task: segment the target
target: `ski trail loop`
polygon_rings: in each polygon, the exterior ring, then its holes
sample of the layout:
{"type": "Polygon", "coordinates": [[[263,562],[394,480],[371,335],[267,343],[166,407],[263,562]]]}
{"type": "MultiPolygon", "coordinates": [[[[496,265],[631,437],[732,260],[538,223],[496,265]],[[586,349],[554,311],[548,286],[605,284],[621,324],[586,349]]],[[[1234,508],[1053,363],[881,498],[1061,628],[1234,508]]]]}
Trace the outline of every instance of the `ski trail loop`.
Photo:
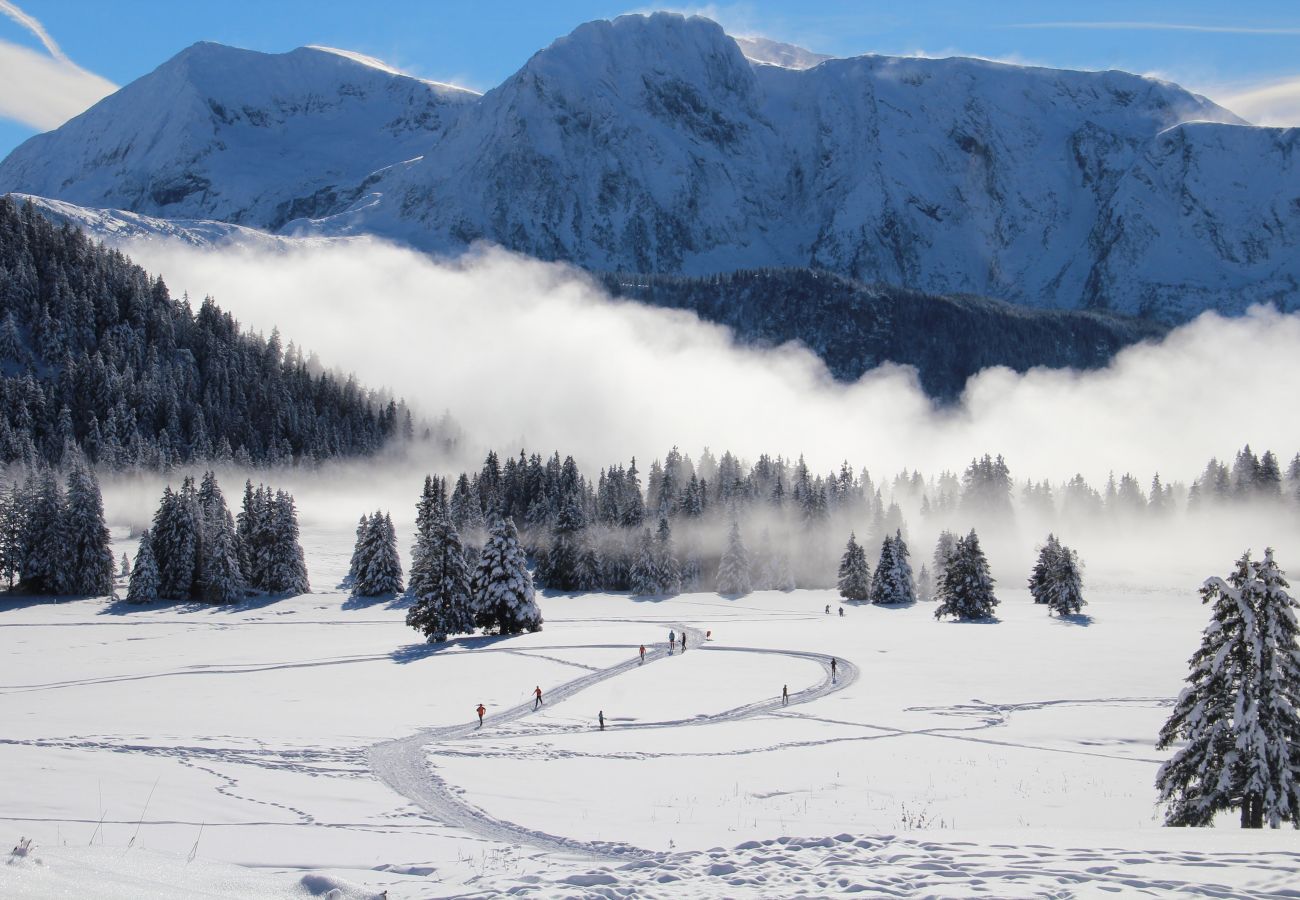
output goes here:
{"type": "MultiPolygon", "coordinates": [[[[464,800],[460,791],[442,778],[428,760],[429,750],[439,744],[475,738],[495,727],[522,719],[535,711],[531,699],[483,719],[481,728],[476,719],[462,724],[424,729],[410,736],[374,744],[366,753],[373,775],[440,823],[492,840],[584,857],[621,861],[658,858],[664,854],[618,842],[582,841],[529,828],[494,817],[464,800]]],[[[680,624],[675,627],[689,638],[688,651],[699,651],[772,654],[816,661],[823,668],[823,681],[790,695],[787,707],[809,702],[851,685],[860,674],[856,665],[838,657],[836,674],[832,677],[830,656],[808,652],[709,645],[703,631],[680,624]]],[[[714,714],[681,720],[625,725],[621,728],[654,728],[703,725],[746,719],[783,708],[779,695],[714,714]]],[[[571,698],[594,685],[643,665],[635,652],[626,661],[586,674],[549,690],[544,696],[544,704],[553,705],[571,698]]],[[[670,657],[666,644],[647,645],[645,665],[670,657]]]]}

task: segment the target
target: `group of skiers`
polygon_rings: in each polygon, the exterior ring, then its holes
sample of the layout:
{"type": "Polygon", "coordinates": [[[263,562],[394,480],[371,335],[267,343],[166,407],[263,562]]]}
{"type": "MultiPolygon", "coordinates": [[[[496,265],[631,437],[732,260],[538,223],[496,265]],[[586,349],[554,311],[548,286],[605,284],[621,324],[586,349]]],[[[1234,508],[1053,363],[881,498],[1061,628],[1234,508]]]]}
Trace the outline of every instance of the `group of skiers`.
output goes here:
{"type": "MultiPolygon", "coordinates": [[[[533,690],[534,702],[533,710],[535,711],[543,705],[543,692],[539,684],[533,690]]],[[[677,647],[679,638],[675,631],[669,630],[669,655],[673,655],[677,647]]],[[[481,702],[475,710],[478,717],[478,728],[482,727],[487,709],[481,702]]],[[[838,666],[837,659],[832,657],[830,661],[830,668],[833,683],[837,682],[838,666]]],[[[647,647],[643,644],[638,647],[639,665],[643,665],[646,659],[647,647]]],[[[789,705],[789,694],[788,685],[783,685],[781,694],[782,706],[789,705]]],[[[605,731],[605,717],[602,709],[597,714],[598,730],[605,731]]],[[[687,647],[687,636],[684,629],[680,639],[681,650],[684,654],[687,647]]],[[[706,635],[706,639],[711,637],[711,630],[706,635]]],[[[826,608],[827,615],[830,608],[828,604],[826,608]]],[[[844,614],[841,607],[840,616],[844,614]]]]}

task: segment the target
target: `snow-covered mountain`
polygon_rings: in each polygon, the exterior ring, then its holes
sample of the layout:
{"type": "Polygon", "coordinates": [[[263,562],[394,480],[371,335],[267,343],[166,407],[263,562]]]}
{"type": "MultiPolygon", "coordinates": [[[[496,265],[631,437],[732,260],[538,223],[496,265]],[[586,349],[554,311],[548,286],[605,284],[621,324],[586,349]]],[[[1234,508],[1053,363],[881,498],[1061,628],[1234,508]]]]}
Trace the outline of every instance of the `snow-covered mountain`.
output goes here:
{"type": "Polygon", "coordinates": [[[50,197],[93,208],[115,208],[158,217],[218,220],[276,231],[295,218],[317,215],[341,202],[355,202],[376,173],[416,158],[479,95],[462,89],[405,76],[364,57],[327,48],[306,47],[284,54],[272,55],[199,42],[53,132],[29,140],[3,161],[3,189],[50,197]]]}
{"type": "Polygon", "coordinates": [[[659,14],[588,23],[536,54],[507,82],[481,96],[411,78],[335,52],[306,48],[279,57],[199,44],[50,134],[33,137],[0,165],[0,188],[169,218],[217,219],[287,233],[374,233],[435,252],[454,252],[479,239],[597,270],[703,274],[769,266],[807,266],[932,293],[973,293],[1039,306],[1105,308],[1178,320],[1210,307],[1235,312],[1260,299],[1295,307],[1300,290],[1300,176],[1296,161],[1297,130],[1251,127],[1224,109],[1175,85],[1126,73],[1060,71],[975,60],[868,57],[825,59],[768,42],[737,42],[705,18],[659,14]]]}

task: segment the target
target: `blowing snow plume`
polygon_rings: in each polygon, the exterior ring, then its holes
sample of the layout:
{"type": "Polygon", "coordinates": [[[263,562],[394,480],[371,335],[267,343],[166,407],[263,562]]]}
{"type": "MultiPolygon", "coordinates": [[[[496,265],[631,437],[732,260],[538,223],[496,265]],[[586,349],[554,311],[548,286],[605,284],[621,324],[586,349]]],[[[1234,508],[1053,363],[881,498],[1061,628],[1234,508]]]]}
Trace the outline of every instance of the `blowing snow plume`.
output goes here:
{"type": "Polygon", "coordinates": [[[371,384],[390,388],[431,417],[447,408],[465,427],[471,452],[526,443],[530,449],[571,448],[585,465],[662,453],[668,446],[725,448],[749,459],[762,452],[803,455],[821,472],[848,458],[879,471],[955,469],[984,452],[1004,452],[1024,475],[1063,480],[1078,472],[1097,483],[1110,471],[1165,472],[1169,478],[1193,479],[1210,456],[1226,456],[1245,443],[1287,451],[1300,446],[1300,422],[1284,414],[1300,374],[1300,317],[1258,308],[1235,320],[1206,314],[1161,342],[1128,348],[1106,369],[1094,372],[988,370],[971,379],[956,407],[938,409],[923,395],[912,370],[885,365],[852,384],[836,383],[816,355],[796,344],[761,350],[737,345],[728,331],[689,314],[612,300],[577,270],[483,248],[455,262],[441,262],[376,240],[307,243],[275,254],[251,249],[197,249],[163,241],[136,242],[124,248],[145,267],[164,276],[173,291],[212,296],[249,326],[283,334],[371,384]]]}

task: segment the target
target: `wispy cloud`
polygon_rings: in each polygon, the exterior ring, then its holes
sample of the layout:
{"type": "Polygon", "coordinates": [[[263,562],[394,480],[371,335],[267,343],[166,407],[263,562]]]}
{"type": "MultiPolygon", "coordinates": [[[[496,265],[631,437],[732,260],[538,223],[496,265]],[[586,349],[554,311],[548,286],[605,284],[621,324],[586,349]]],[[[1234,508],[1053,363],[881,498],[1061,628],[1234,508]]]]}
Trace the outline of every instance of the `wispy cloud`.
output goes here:
{"type": "Polygon", "coordinates": [[[0,12],[28,30],[39,39],[51,56],[59,60],[68,61],[67,57],[57,43],[48,33],[40,22],[8,0],[0,0],[0,12]]]}
{"type": "Polygon", "coordinates": [[[0,40],[0,116],[40,130],[55,128],[117,89],[112,82],[75,64],[66,55],[38,20],[7,0],[0,0],[0,13],[22,26],[40,41],[48,55],[12,42],[0,40]]]}
{"type": "Polygon", "coordinates": [[[1131,31],[1174,31],[1225,34],[1263,35],[1300,35],[1300,27],[1274,26],[1207,25],[1186,23],[1147,21],[1049,21],[1011,24],[1005,27],[1020,29],[1057,29],[1131,31]]]}

